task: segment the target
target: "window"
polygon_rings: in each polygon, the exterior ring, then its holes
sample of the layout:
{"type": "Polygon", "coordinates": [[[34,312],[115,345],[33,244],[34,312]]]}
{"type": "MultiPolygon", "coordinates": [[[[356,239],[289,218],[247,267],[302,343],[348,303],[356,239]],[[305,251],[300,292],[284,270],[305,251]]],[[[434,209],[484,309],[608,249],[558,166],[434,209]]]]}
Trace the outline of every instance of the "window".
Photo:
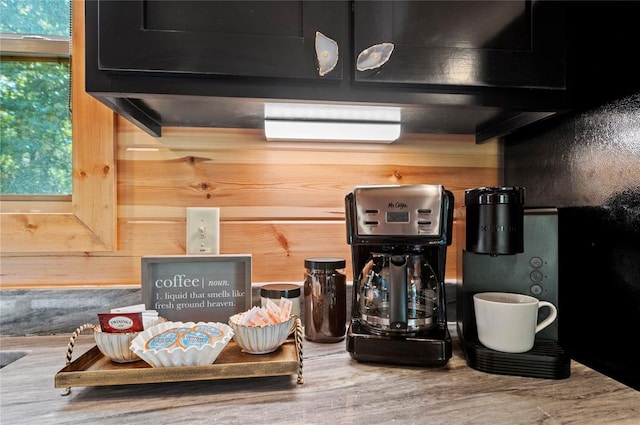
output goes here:
{"type": "Polygon", "coordinates": [[[69,199],[72,192],[72,130],[70,114],[70,45],[70,0],[1,0],[0,5],[0,37],[1,65],[0,80],[0,195],[66,195],[69,199]]]}
{"type": "Polygon", "coordinates": [[[51,202],[29,202],[30,204],[1,200],[0,205],[0,257],[5,278],[0,283],[0,288],[11,284],[12,269],[17,277],[25,267],[24,253],[44,253],[73,252],[83,256],[88,252],[116,250],[117,235],[115,147],[115,113],[85,92],[84,13],[84,1],[74,0],[70,3],[73,9],[72,54],[72,102],[75,111],[72,118],[73,136],[72,159],[73,179],[71,200],[64,202],[53,202],[67,206],[53,206],[51,202]]]}

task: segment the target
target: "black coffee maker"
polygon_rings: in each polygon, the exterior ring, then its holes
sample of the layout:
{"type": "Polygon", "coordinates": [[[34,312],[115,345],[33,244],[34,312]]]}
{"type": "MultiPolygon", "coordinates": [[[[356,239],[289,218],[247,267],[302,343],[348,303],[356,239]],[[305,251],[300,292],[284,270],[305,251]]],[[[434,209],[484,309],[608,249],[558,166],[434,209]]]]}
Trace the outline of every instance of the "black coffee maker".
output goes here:
{"type": "MultiPolygon", "coordinates": [[[[570,375],[570,358],[558,343],[558,324],[562,319],[562,307],[559,303],[558,290],[558,213],[556,208],[524,208],[524,188],[510,187],[484,187],[465,190],[464,206],[455,226],[459,244],[466,244],[458,255],[456,301],[457,334],[468,365],[475,369],[490,373],[541,378],[563,379],[570,375]],[[526,294],[554,304],[558,310],[558,320],[537,334],[533,349],[524,353],[505,353],[492,350],[479,343],[477,335],[473,298],[474,293],[488,291],[510,292],[526,294]]],[[[542,308],[539,319],[544,319],[548,312],[542,308]]]]}
{"type": "Polygon", "coordinates": [[[453,194],[439,185],[381,185],[377,186],[358,186],[345,198],[347,239],[352,248],[353,288],[353,301],[346,342],[351,357],[359,361],[424,366],[439,366],[447,363],[452,354],[451,337],[447,328],[444,283],[447,247],[451,244],[454,200],[453,194]]]}

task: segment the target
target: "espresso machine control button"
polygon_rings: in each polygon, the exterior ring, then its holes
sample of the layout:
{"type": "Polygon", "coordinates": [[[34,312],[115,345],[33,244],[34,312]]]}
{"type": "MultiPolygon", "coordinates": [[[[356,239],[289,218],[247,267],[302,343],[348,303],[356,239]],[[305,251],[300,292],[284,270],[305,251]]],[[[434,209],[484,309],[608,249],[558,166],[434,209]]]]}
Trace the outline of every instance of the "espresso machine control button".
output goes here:
{"type": "Polygon", "coordinates": [[[535,284],[530,287],[530,291],[534,296],[538,296],[542,294],[543,293],[543,289],[541,285],[537,284],[535,284]]]}
{"type": "Polygon", "coordinates": [[[542,267],[543,263],[543,260],[539,257],[532,257],[530,260],[530,265],[534,268],[538,269],[538,268],[542,267]]]}
{"type": "Polygon", "coordinates": [[[543,280],[544,275],[543,274],[540,270],[534,270],[530,273],[530,277],[531,281],[535,282],[539,282],[543,280]]]}

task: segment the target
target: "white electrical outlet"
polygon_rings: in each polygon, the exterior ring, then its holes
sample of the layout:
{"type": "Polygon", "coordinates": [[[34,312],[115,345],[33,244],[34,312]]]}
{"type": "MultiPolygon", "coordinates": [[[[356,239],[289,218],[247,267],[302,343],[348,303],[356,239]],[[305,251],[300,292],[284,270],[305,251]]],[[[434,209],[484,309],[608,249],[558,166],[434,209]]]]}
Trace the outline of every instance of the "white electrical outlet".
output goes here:
{"type": "Polygon", "coordinates": [[[189,207],[187,211],[186,236],[186,246],[187,254],[219,254],[219,208],[207,207],[189,207]]]}

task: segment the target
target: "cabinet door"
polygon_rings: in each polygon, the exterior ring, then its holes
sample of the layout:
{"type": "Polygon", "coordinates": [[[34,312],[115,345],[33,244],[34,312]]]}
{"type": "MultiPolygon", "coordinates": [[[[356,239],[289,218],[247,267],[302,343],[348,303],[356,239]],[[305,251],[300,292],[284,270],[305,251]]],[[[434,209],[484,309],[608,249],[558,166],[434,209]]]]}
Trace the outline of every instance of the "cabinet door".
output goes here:
{"type": "Polygon", "coordinates": [[[322,78],[318,73],[315,49],[316,30],[343,46],[347,43],[348,3],[341,1],[203,1],[131,0],[125,1],[99,0],[99,69],[106,71],[138,71],[160,73],[179,73],[247,77],[286,77],[336,79],[342,79],[342,57],[334,69],[322,78]]]}
{"type": "Polygon", "coordinates": [[[355,71],[355,82],[382,82],[477,87],[524,88],[565,89],[565,45],[563,37],[563,2],[525,1],[356,1],[354,7],[354,31],[355,55],[373,45],[388,42],[395,44],[389,61],[378,68],[364,71],[355,71]]]}

